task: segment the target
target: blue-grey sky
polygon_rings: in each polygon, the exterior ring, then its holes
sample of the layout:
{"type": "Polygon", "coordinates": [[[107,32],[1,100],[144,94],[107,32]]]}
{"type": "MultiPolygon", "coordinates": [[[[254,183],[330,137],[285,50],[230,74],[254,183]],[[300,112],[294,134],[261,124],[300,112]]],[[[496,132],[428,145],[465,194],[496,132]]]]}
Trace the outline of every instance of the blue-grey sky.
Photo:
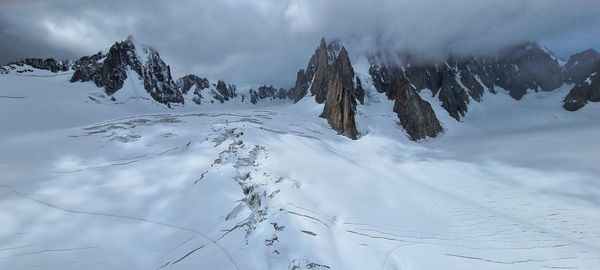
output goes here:
{"type": "Polygon", "coordinates": [[[304,67],[322,36],[342,39],[353,56],[375,50],[408,51],[421,57],[435,59],[450,54],[480,54],[491,53],[503,47],[526,41],[538,41],[564,58],[573,53],[589,48],[600,48],[600,1],[596,0],[327,0],[183,0],[175,1],[145,0],[0,0],[0,62],[4,63],[26,57],[48,57],[71,59],[96,52],[132,34],[138,42],[155,47],[171,67],[176,76],[194,73],[214,79],[222,79],[243,85],[269,83],[281,86],[292,86],[298,69],[304,67]]]}

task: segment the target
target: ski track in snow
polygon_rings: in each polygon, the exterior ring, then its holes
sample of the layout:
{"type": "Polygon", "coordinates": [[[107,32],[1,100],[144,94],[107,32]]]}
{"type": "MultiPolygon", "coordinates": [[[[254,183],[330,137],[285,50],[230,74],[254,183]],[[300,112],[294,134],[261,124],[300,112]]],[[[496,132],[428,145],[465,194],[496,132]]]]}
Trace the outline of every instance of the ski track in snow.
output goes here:
{"type": "MultiPolygon", "coordinates": [[[[21,116],[16,120],[2,124],[11,130],[0,133],[0,167],[4,171],[0,183],[0,269],[10,269],[318,269],[600,269],[600,209],[596,196],[600,194],[599,171],[589,161],[600,147],[583,139],[600,132],[597,115],[600,108],[591,104],[578,115],[560,111],[560,93],[542,93],[523,98],[522,105],[512,103],[503,96],[483,96],[488,107],[474,105],[462,124],[451,119],[439,108],[435,108],[447,131],[439,138],[416,143],[407,140],[385,98],[370,94],[368,106],[359,106],[357,121],[363,137],[355,142],[335,134],[317,114],[323,107],[304,100],[297,104],[223,108],[217,107],[169,110],[146,104],[133,79],[128,84],[137,99],[113,104],[94,94],[95,102],[85,103],[92,88],[74,93],[64,89],[61,77],[33,74],[26,80],[50,85],[52,95],[35,89],[5,90],[0,98],[13,97],[4,99],[1,113],[21,116]],[[82,109],[81,117],[68,118],[72,111],[53,110],[58,107],[82,109]],[[545,123],[540,132],[532,118],[545,123]],[[37,109],[23,108],[23,102],[29,102],[37,109]],[[543,155],[525,155],[537,151],[543,155]]],[[[23,77],[0,77],[0,82],[17,85],[25,83],[23,77]]]]}

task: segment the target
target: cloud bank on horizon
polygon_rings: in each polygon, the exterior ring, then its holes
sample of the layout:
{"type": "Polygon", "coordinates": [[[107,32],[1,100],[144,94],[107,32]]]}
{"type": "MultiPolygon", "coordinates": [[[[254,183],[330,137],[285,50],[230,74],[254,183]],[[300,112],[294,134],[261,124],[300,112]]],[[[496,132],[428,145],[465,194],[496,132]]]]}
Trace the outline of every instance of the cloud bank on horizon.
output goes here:
{"type": "Polygon", "coordinates": [[[240,84],[273,83],[282,86],[291,86],[298,68],[303,68],[322,36],[342,39],[354,55],[369,52],[374,48],[392,51],[407,51],[426,59],[436,59],[451,54],[481,54],[492,53],[503,47],[526,41],[538,41],[563,56],[592,47],[600,47],[600,16],[600,0],[453,0],[372,0],[225,0],[219,1],[197,0],[166,1],[156,0],[106,0],[102,1],[82,0],[45,0],[13,1],[0,0],[0,62],[4,63],[26,57],[52,57],[69,59],[96,52],[132,34],[139,42],[155,47],[170,65],[176,75],[195,73],[214,79],[223,79],[240,84]]]}

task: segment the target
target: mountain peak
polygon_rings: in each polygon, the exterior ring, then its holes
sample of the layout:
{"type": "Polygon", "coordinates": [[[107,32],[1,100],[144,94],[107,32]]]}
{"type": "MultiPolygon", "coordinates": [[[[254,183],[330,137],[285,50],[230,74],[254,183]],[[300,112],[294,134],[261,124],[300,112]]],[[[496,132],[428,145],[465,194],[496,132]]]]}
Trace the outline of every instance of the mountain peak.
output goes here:
{"type": "Polygon", "coordinates": [[[99,53],[93,56],[85,56],[76,61],[73,68],[75,71],[70,82],[94,82],[96,86],[104,88],[108,95],[112,95],[122,88],[125,82],[131,75],[130,70],[137,74],[145,90],[151,95],[154,100],[167,105],[171,103],[184,103],[183,95],[172,78],[169,66],[165,64],[156,51],[148,46],[136,45],[133,38],[130,36],[125,40],[120,42],[116,42],[110,48],[106,54],[99,53]]]}
{"type": "Polygon", "coordinates": [[[348,52],[344,46],[342,46],[339,52],[338,57],[341,58],[347,58],[349,57],[348,52]]]}

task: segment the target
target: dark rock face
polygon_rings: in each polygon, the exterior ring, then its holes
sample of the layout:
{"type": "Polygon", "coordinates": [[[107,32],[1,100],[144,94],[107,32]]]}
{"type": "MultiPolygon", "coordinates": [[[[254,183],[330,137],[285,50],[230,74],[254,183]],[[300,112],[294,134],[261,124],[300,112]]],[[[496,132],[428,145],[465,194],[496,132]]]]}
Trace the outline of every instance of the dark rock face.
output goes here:
{"type": "Polygon", "coordinates": [[[439,91],[439,98],[442,103],[442,107],[446,109],[450,115],[452,117],[458,120],[465,115],[468,110],[467,106],[469,102],[468,94],[465,90],[461,85],[457,76],[458,73],[456,69],[449,66],[450,65],[445,65],[442,69],[441,77],[442,81],[441,87],[439,91]]]}
{"type": "Polygon", "coordinates": [[[573,55],[566,64],[563,71],[565,82],[569,83],[580,84],[590,77],[590,75],[600,68],[600,54],[592,48],[587,50],[573,55]]]}
{"type": "MultiPolygon", "coordinates": [[[[196,104],[200,104],[204,103],[205,93],[212,97],[216,100],[221,103],[231,100],[237,96],[237,90],[236,86],[231,84],[227,84],[223,81],[218,81],[217,84],[211,84],[208,79],[191,74],[178,79],[176,85],[176,86],[183,95],[187,95],[192,88],[194,89],[193,100],[196,104]]],[[[215,102],[212,99],[211,102],[215,102]]]]}
{"type": "Polygon", "coordinates": [[[456,62],[456,67],[460,76],[460,81],[467,91],[470,97],[474,99],[475,101],[480,102],[484,93],[485,88],[493,88],[493,83],[489,77],[485,73],[485,67],[481,64],[481,60],[476,58],[469,59],[465,59],[462,61],[456,62]],[[485,80],[480,82],[482,78],[485,80]]]}
{"type": "Polygon", "coordinates": [[[324,102],[326,98],[328,90],[329,84],[330,79],[331,81],[332,72],[331,68],[329,64],[328,53],[327,47],[324,38],[321,43],[319,48],[309,63],[309,67],[315,66],[314,73],[315,71],[314,79],[313,83],[310,89],[311,94],[315,96],[315,100],[320,104],[324,102]]]}
{"type": "Polygon", "coordinates": [[[589,77],[581,83],[577,84],[569,93],[564,100],[564,109],[571,111],[576,111],[582,108],[589,102],[600,102],[600,68],[589,77]]]}
{"type": "Polygon", "coordinates": [[[527,90],[542,91],[551,91],[563,85],[563,73],[558,59],[549,52],[535,43],[528,43],[507,49],[493,57],[466,57],[462,58],[450,57],[444,62],[435,64],[419,63],[409,56],[402,56],[403,65],[398,66],[409,81],[417,90],[430,89],[434,95],[438,96],[444,108],[450,116],[458,120],[465,116],[468,111],[468,105],[471,99],[477,102],[481,101],[486,90],[492,93],[496,93],[498,88],[506,89],[514,99],[519,100],[526,94],[527,90]]]}
{"type": "Polygon", "coordinates": [[[356,85],[355,90],[353,94],[360,103],[364,105],[365,97],[365,91],[362,85],[362,83],[359,77],[357,75],[355,78],[356,82],[356,85]]]}
{"type": "Polygon", "coordinates": [[[410,83],[408,79],[402,70],[395,68],[390,69],[385,66],[380,66],[372,65],[370,69],[370,73],[373,79],[373,84],[378,91],[386,94],[389,99],[395,101],[394,110],[397,114],[401,124],[412,140],[420,140],[429,137],[437,137],[443,130],[430,104],[421,98],[414,87],[410,83]]]}
{"type": "Polygon", "coordinates": [[[99,53],[95,55],[83,57],[77,61],[74,66],[75,72],[70,82],[87,82],[89,81],[94,82],[96,86],[104,88],[108,95],[112,95],[122,88],[126,79],[128,78],[127,69],[128,67],[142,77],[142,69],[141,64],[136,55],[133,43],[129,41],[117,42],[111,47],[106,55],[99,53]]]}
{"type": "Polygon", "coordinates": [[[150,48],[143,48],[147,54],[147,58],[143,66],[132,39],[115,43],[110,49],[106,55],[99,53],[95,55],[83,57],[74,63],[73,68],[75,72],[70,82],[94,82],[96,86],[104,88],[108,95],[112,95],[122,88],[126,79],[130,76],[129,70],[135,72],[143,82],[144,88],[155,100],[163,104],[176,103],[184,103],[183,96],[171,76],[170,69],[162,60],[157,52],[150,48]]]}
{"type": "Polygon", "coordinates": [[[179,88],[183,95],[187,95],[190,90],[194,87],[194,94],[192,99],[194,103],[199,104],[199,105],[203,103],[202,101],[203,97],[202,93],[204,89],[210,88],[210,82],[205,78],[200,77],[192,74],[190,74],[178,79],[176,82],[177,87],[179,88]]]}
{"type": "Polygon", "coordinates": [[[216,99],[223,103],[237,96],[236,90],[236,86],[235,85],[227,84],[223,81],[218,81],[218,82],[215,86],[215,90],[211,89],[210,94],[216,99]]]}
{"type": "Polygon", "coordinates": [[[191,89],[194,86],[197,92],[206,89],[210,87],[210,83],[208,79],[204,78],[191,74],[190,74],[176,80],[176,83],[179,89],[181,89],[181,90],[184,95],[188,93],[191,89]]]}
{"type": "Polygon", "coordinates": [[[435,114],[430,104],[422,99],[407,82],[406,84],[398,86],[396,92],[394,110],[397,114],[401,124],[407,132],[412,140],[420,140],[429,137],[433,138],[438,136],[443,130],[440,123],[435,114]]]}
{"type": "Polygon", "coordinates": [[[512,97],[519,100],[525,95],[528,89],[546,91],[552,91],[559,87],[563,84],[562,72],[559,61],[552,54],[535,43],[530,43],[515,47],[504,52],[498,57],[492,60],[492,63],[487,67],[491,67],[492,73],[496,75],[495,84],[509,91],[512,97]]]}
{"type": "Polygon", "coordinates": [[[334,41],[328,45],[324,39],[322,39],[318,48],[310,59],[307,68],[298,72],[296,83],[290,94],[295,103],[305,97],[309,92],[314,97],[316,102],[320,104],[325,103],[324,111],[320,116],[327,119],[332,128],[342,134],[355,140],[358,136],[355,120],[355,109],[358,101],[364,103],[365,92],[359,79],[356,77],[347,51],[339,41],[334,41]]]}
{"type": "MultiPolygon", "coordinates": [[[[450,58],[447,62],[435,65],[419,65],[408,62],[409,64],[404,68],[407,79],[416,87],[418,91],[425,89],[430,89],[434,95],[438,95],[438,98],[442,101],[442,105],[452,117],[458,120],[468,112],[468,105],[469,101],[468,94],[469,92],[473,98],[477,100],[481,98],[482,87],[477,83],[472,82],[477,80],[472,76],[467,75],[468,73],[463,74],[461,67],[467,70],[470,68],[468,61],[460,62],[450,58]]],[[[401,70],[396,72],[402,72],[401,70]]]]}
{"type": "Polygon", "coordinates": [[[310,90],[311,95],[315,96],[315,100],[320,104],[324,103],[326,98],[330,81],[334,73],[333,67],[336,59],[342,48],[343,47],[339,41],[335,41],[327,45],[325,39],[322,39],[318,49],[316,50],[314,55],[310,59],[307,68],[298,72],[296,83],[292,91],[292,96],[295,102],[297,102],[303,98],[308,92],[310,90]]]}
{"type": "Polygon", "coordinates": [[[283,100],[290,98],[290,92],[282,88],[277,89],[272,86],[268,86],[264,85],[255,90],[256,89],[251,89],[249,92],[251,104],[257,104],[259,100],[263,100],[267,99],[276,100],[276,99],[283,100]]]}
{"type": "Polygon", "coordinates": [[[99,53],[90,56],[86,56],[82,57],[74,63],[73,68],[75,71],[73,75],[70,80],[72,82],[84,82],[91,81],[95,83],[98,87],[103,87],[104,84],[101,78],[102,77],[103,61],[106,56],[101,53],[103,52],[97,52],[99,53]]]}
{"type": "Polygon", "coordinates": [[[312,79],[306,74],[304,70],[299,70],[297,76],[296,82],[291,92],[292,100],[293,98],[294,103],[296,103],[306,96],[312,79]]]}
{"type": "Polygon", "coordinates": [[[355,116],[356,98],[354,94],[356,90],[354,86],[354,71],[350,62],[346,49],[342,48],[337,59],[336,59],[332,69],[334,73],[326,89],[325,107],[321,117],[326,118],[333,129],[352,139],[357,139],[358,135],[355,120],[355,116]]]}
{"type": "Polygon", "coordinates": [[[46,70],[53,72],[53,73],[70,71],[72,62],[68,61],[57,61],[53,58],[45,59],[32,58],[28,58],[17,62],[11,63],[15,65],[20,66],[28,65],[35,69],[46,70]]]}
{"type": "Polygon", "coordinates": [[[149,53],[146,65],[142,70],[142,76],[144,84],[144,87],[156,101],[164,104],[175,103],[184,103],[183,95],[171,76],[170,67],[163,62],[158,53],[152,49],[148,49],[149,53]]]}
{"type": "Polygon", "coordinates": [[[569,93],[564,100],[563,107],[569,111],[576,111],[584,107],[589,102],[600,102],[600,54],[591,48],[585,51],[571,56],[564,68],[564,72],[565,82],[575,84],[574,88],[569,93]]]}

